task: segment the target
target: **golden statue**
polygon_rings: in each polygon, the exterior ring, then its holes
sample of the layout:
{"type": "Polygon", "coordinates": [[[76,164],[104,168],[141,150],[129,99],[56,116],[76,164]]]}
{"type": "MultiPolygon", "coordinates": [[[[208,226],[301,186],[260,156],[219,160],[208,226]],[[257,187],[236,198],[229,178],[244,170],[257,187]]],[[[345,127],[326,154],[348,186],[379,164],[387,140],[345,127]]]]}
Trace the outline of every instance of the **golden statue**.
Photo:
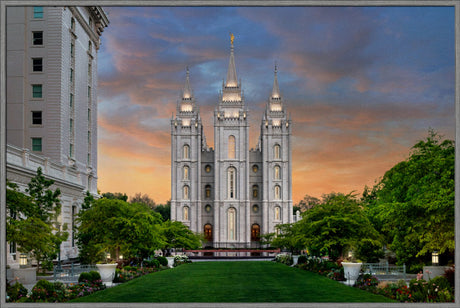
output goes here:
{"type": "Polygon", "coordinates": [[[233,45],[234,40],[234,36],[233,33],[230,33],[231,46],[232,45],[233,45]]]}

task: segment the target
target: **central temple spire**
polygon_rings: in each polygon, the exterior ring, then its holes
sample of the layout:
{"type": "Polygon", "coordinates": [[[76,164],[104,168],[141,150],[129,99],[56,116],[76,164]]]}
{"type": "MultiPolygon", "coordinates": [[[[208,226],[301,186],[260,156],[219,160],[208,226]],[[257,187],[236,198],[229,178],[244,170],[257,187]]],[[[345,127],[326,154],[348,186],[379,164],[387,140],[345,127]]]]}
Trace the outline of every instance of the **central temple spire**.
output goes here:
{"type": "Polygon", "coordinates": [[[281,98],[280,97],[280,94],[278,82],[277,75],[277,67],[275,64],[274,79],[274,80],[272,92],[272,98],[277,99],[281,98]]]}
{"type": "Polygon", "coordinates": [[[236,71],[234,56],[234,46],[233,44],[234,40],[234,36],[231,32],[230,36],[231,44],[231,51],[230,58],[227,75],[226,87],[237,87],[238,83],[236,71]]]}

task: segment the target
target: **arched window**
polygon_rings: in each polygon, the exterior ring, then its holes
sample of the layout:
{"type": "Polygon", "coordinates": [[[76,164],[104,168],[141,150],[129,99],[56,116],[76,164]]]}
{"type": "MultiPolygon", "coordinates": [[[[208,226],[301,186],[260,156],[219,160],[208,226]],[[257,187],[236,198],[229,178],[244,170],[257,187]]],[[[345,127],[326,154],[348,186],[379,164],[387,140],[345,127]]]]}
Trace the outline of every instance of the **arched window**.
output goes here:
{"type": "Polygon", "coordinates": [[[184,166],[183,169],[183,179],[185,180],[189,180],[189,168],[188,166],[184,166]]]}
{"type": "Polygon", "coordinates": [[[280,145],[276,144],[274,147],[274,157],[275,159],[279,159],[280,157],[280,145]]]}
{"type": "Polygon", "coordinates": [[[277,164],[274,168],[274,178],[275,180],[279,180],[281,178],[280,175],[280,168],[277,164]]]}
{"type": "Polygon", "coordinates": [[[228,167],[228,177],[227,175],[228,181],[228,198],[231,199],[235,199],[236,197],[236,170],[234,167],[230,167],[229,169],[228,167]]]}
{"type": "Polygon", "coordinates": [[[235,141],[235,137],[232,135],[230,135],[228,139],[228,158],[233,159],[235,158],[235,146],[236,148],[235,141]]]}
{"type": "Polygon", "coordinates": [[[186,205],[183,209],[183,221],[189,221],[189,207],[187,206],[186,205]]]}
{"type": "Polygon", "coordinates": [[[205,188],[205,198],[211,198],[211,185],[206,185],[205,188]]]}
{"type": "Polygon", "coordinates": [[[280,220],[280,207],[278,206],[276,206],[274,210],[274,220],[278,220],[276,221],[280,220]]]}
{"type": "Polygon", "coordinates": [[[257,224],[253,224],[251,228],[251,241],[259,241],[260,239],[260,226],[257,224]]]}
{"type": "Polygon", "coordinates": [[[255,199],[258,198],[259,193],[258,192],[258,187],[257,185],[253,185],[252,190],[253,194],[253,198],[255,199]]]}
{"type": "Polygon", "coordinates": [[[281,199],[281,189],[279,185],[276,185],[274,189],[274,198],[278,200],[281,199]]]}
{"type": "Polygon", "coordinates": [[[236,239],[235,230],[236,223],[235,222],[236,216],[236,212],[234,208],[230,208],[228,211],[228,240],[232,241],[236,239]]]}
{"type": "Polygon", "coordinates": [[[189,188],[188,186],[184,186],[183,189],[183,199],[188,200],[189,198],[189,188]]]}
{"type": "Polygon", "coordinates": [[[183,148],[183,158],[185,159],[189,159],[190,157],[190,149],[188,145],[184,145],[183,148]]]}
{"type": "Polygon", "coordinates": [[[204,227],[204,231],[205,239],[210,242],[211,241],[213,240],[212,229],[212,225],[210,224],[205,224],[204,227]]]}

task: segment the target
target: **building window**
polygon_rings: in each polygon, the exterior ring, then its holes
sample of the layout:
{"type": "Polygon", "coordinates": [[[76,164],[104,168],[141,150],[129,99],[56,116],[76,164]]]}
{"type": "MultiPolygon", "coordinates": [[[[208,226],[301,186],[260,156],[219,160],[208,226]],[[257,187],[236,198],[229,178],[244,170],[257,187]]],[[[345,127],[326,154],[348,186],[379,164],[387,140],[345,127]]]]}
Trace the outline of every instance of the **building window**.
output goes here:
{"type": "Polygon", "coordinates": [[[43,96],[42,90],[42,86],[41,84],[39,85],[32,85],[32,97],[35,98],[42,98],[43,96]]]}
{"type": "Polygon", "coordinates": [[[278,206],[276,206],[274,210],[275,210],[274,213],[274,219],[278,221],[280,220],[280,207],[278,206]]]}
{"type": "Polygon", "coordinates": [[[74,156],[74,145],[72,144],[70,144],[69,149],[69,156],[72,157],[74,156]]]}
{"type": "Polygon", "coordinates": [[[72,44],[71,42],[70,50],[70,54],[71,58],[74,58],[75,52],[74,48],[75,49],[73,42],[72,44]]]}
{"type": "Polygon", "coordinates": [[[258,213],[259,211],[259,207],[256,203],[255,206],[254,204],[252,208],[254,213],[258,213]]]}
{"type": "Polygon", "coordinates": [[[71,21],[71,30],[74,31],[75,31],[75,20],[72,16],[71,21]]]}
{"type": "Polygon", "coordinates": [[[189,168],[188,166],[184,166],[183,169],[183,178],[184,180],[188,180],[189,178],[189,168]]]}
{"type": "Polygon", "coordinates": [[[189,207],[185,206],[183,209],[183,220],[185,221],[189,221],[189,207]]]}
{"type": "Polygon", "coordinates": [[[9,251],[11,256],[12,254],[13,259],[16,260],[16,255],[17,249],[16,242],[10,242],[9,245],[9,251]]]}
{"type": "Polygon", "coordinates": [[[41,6],[37,6],[33,7],[33,18],[36,19],[43,18],[44,10],[45,9],[41,6]]]}
{"type": "Polygon", "coordinates": [[[211,166],[210,165],[206,165],[205,167],[205,171],[206,173],[210,173],[211,171],[211,166]]]}
{"type": "Polygon", "coordinates": [[[32,151],[34,151],[41,152],[42,150],[42,138],[32,138],[32,151]]]}
{"type": "Polygon", "coordinates": [[[257,224],[253,224],[251,228],[251,241],[259,241],[260,239],[260,226],[257,224]]]}
{"type": "Polygon", "coordinates": [[[205,209],[206,213],[210,213],[211,211],[211,205],[207,204],[205,207],[205,209]]]}
{"type": "Polygon", "coordinates": [[[72,212],[71,223],[72,229],[71,227],[72,236],[71,243],[72,247],[75,247],[75,221],[77,212],[77,208],[76,206],[72,206],[72,212]]]}
{"type": "Polygon", "coordinates": [[[73,95],[71,92],[70,95],[69,103],[71,110],[73,107],[73,95]]]}
{"type": "Polygon", "coordinates": [[[279,166],[275,166],[274,169],[274,178],[275,180],[279,180],[280,178],[280,168],[279,166]]]}
{"type": "Polygon", "coordinates": [[[190,158],[189,147],[188,145],[184,145],[183,148],[183,157],[184,159],[188,159],[190,158]]]}
{"type": "Polygon", "coordinates": [[[235,199],[236,197],[236,170],[234,167],[230,167],[228,170],[228,198],[231,199],[235,199]]]}
{"type": "Polygon", "coordinates": [[[252,187],[253,197],[254,199],[258,198],[258,185],[253,185],[252,187]]]}
{"type": "Polygon", "coordinates": [[[281,199],[281,189],[279,185],[276,185],[275,187],[274,194],[274,198],[278,200],[281,199]]]}
{"type": "Polygon", "coordinates": [[[235,228],[236,225],[235,220],[236,216],[236,212],[234,208],[230,208],[228,211],[228,240],[233,241],[236,239],[235,228]]]}
{"type": "Polygon", "coordinates": [[[256,173],[258,172],[258,166],[257,165],[253,165],[252,168],[253,172],[256,173]]]}
{"type": "Polygon", "coordinates": [[[73,130],[73,119],[70,119],[69,122],[69,130],[71,134],[73,130]]]}
{"type": "Polygon", "coordinates": [[[278,144],[274,146],[274,157],[275,159],[279,159],[280,157],[280,147],[278,144]]]}
{"type": "Polygon", "coordinates": [[[43,59],[41,58],[33,58],[32,60],[33,68],[33,72],[42,72],[43,70],[43,59]]]}
{"type": "Polygon", "coordinates": [[[34,31],[33,34],[33,39],[32,44],[36,46],[40,46],[43,45],[43,31],[34,31]]]}
{"type": "Polygon", "coordinates": [[[88,99],[92,98],[91,97],[91,88],[92,87],[88,86],[88,94],[87,92],[88,96],[88,99]]]}
{"type": "Polygon", "coordinates": [[[91,160],[91,156],[89,152],[87,155],[87,165],[90,165],[91,160]]]}
{"type": "Polygon", "coordinates": [[[228,158],[230,159],[234,159],[235,157],[235,138],[232,134],[228,139],[228,158]]]}
{"type": "Polygon", "coordinates": [[[89,146],[91,143],[91,133],[89,130],[87,133],[87,140],[89,146]]]}
{"type": "Polygon", "coordinates": [[[91,109],[88,108],[87,116],[88,120],[88,122],[91,122],[91,109]]]}
{"type": "Polygon", "coordinates": [[[32,124],[35,125],[41,125],[42,123],[42,111],[32,111],[32,124]]]}
{"type": "Polygon", "coordinates": [[[89,79],[91,79],[92,73],[92,64],[90,63],[88,63],[88,75],[89,79]]]}
{"type": "Polygon", "coordinates": [[[205,226],[204,224],[204,229],[205,239],[209,242],[213,240],[212,229],[212,225],[208,224],[206,224],[205,226]]]}
{"type": "Polygon", "coordinates": [[[211,185],[206,185],[205,188],[205,198],[211,198],[211,185]]]}
{"type": "Polygon", "coordinates": [[[70,81],[72,84],[73,80],[74,74],[74,71],[71,67],[70,72],[70,81]]]}
{"type": "Polygon", "coordinates": [[[189,198],[189,188],[188,186],[184,186],[183,189],[183,199],[188,200],[189,198]]]}

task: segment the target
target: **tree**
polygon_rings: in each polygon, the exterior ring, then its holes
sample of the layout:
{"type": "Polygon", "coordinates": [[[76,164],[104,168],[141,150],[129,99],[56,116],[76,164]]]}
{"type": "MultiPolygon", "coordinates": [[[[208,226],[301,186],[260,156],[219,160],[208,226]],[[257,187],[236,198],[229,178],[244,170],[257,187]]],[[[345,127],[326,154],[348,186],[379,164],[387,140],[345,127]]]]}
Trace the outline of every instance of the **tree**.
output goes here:
{"type": "Polygon", "coordinates": [[[168,220],[163,223],[161,232],[165,239],[165,244],[162,249],[163,251],[163,255],[170,255],[170,248],[196,249],[200,248],[202,244],[203,239],[201,236],[194,233],[186,226],[182,223],[178,221],[173,221],[168,220]]]}
{"type": "Polygon", "coordinates": [[[288,250],[292,253],[297,253],[305,247],[302,235],[299,229],[299,224],[292,223],[290,224],[281,224],[276,226],[277,231],[272,237],[270,241],[271,246],[277,248],[288,250]]]}
{"type": "Polygon", "coordinates": [[[432,251],[453,253],[455,249],[455,148],[453,140],[442,140],[442,136],[430,129],[428,136],[414,145],[410,157],[406,160],[399,163],[385,173],[381,180],[366,197],[368,210],[375,217],[377,228],[385,234],[391,249],[395,252],[399,263],[413,264],[422,262],[427,259],[432,251]]]}
{"type": "MultiPolygon", "coordinates": [[[[326,254],[333,259],[343,256],[349,250],[353,250],[358,252],[363,251],[360,246],[372,244],[376,248],[382,247],[381,238],[378,233],[372,226],[354,195],[350,194],[333,193],[333,194],[323,196],[323,202],[315,206],[303,214],[303,219],[295,224],[298,224],[297,230],[303,238],[304,243],[312,254],[321,255],[326,254]]],[[[367,260],[367,255],[355,255],[360,259],[367,260]]]]}
{"type": "Polygon", "coordinates": [[[102,198],[111,199],[121,200],[127,202],[128,198],[128,196],[124,193],[117,192],[115,193],[107,192],[102,194],[102,198]]]}
{"type": "Polygon", "coordinates": [[[321,203],[320,199],[311,196],[307,194],[308,195],[305,195],[303,199],[299,201],[300,202],[293,207],[297,207],[301,212],[303,212],[310,209],[315,206],[321,203]]]}
{"type": "Polygon", "coordinates": [[[146,194],[137,193],[132,197],[130,199],[130,203],[138,203],[143,204],[147,206],[152,209],[155,207],[155,201],[146,194]]]}
{"type": "Polygon", "coordinates": [[[153,209],[156,212],[160,213],[163,218],[164,221],[170,220],[171,203],[169,199],[165,205],[161,204],[156,205],[153,209]]]}
{"type": "Polygon", "coordinates": [[[80,250],[80,257],[83,263],[94,263],[105,259],[105,254],[108,252],[118,260],[120,255],[126,257],[147,257],[165,245],[164,240],[160,232],[161,216],[142,204],[130,204],[122,200],[114,199],[101,198],[94,203],[89,209],[80,212],[77,219],[79,225],[77,229],[77,244],[80,250]]]}
{"type": "Polygon", "coordinates": [[[37,270],[40,270],[40,266],[44,260],[50,261],[56,258],[61,243],[67,239],[68,235],[66,223],[63,226],[62,231],[58,228],[57,219],[61,211],[60,194],[60,189],[52,190],[50,188],[55,182],[45,178],[40,167],[38,167],[36,176],[32,178],[26,190],[27,195],[19,191],[16,184],[7,181],[6,198],[6,204],[8,212],[7,225],[7,242],[15,242],[18,246],[17,251],[30,254],[37,262],[37,270]]]}

